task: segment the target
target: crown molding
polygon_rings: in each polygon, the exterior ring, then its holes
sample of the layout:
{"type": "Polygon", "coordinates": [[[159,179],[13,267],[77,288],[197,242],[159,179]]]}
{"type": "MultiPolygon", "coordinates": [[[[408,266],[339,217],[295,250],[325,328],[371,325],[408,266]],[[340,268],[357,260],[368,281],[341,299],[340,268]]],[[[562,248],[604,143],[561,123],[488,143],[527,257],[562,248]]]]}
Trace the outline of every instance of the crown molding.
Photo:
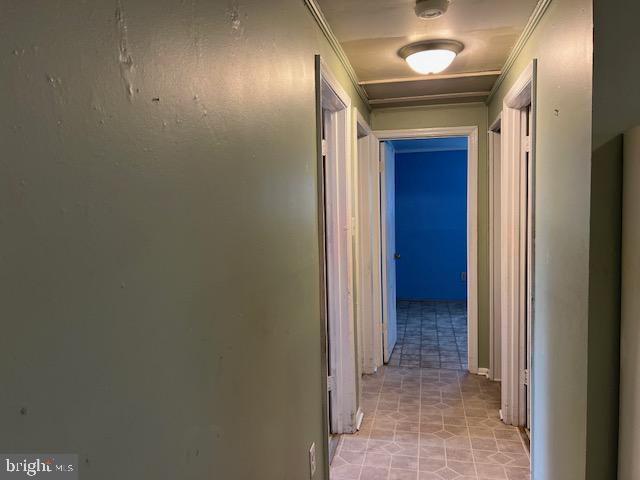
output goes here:
{"type": "Polygon", "coordinates": [[[489,104],[502,84],[531,36],[553,0],[539,0],[522,33],[508,56],[502,69],[502,72],[496,81],[487,98],[486,103],[489,104]]]}
{"type": "Polygon", "coordinates": [[[355,72],[342,46],[330,27],[316,0],[304,0],[305,4],[312,14],[313,17],[336,54],[342,65],[345,69],[355,89],[364,103],[370,108],[367,93],[361,85],[355,72]]]}

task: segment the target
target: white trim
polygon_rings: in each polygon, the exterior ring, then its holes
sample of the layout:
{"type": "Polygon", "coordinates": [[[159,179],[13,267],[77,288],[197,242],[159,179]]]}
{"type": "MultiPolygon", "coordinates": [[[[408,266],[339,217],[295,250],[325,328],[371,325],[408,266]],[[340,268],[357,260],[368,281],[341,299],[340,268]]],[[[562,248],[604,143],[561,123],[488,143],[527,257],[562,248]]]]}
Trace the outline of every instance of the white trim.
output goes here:
{"type": "Polygon", "coordinates": [[[500,111],[497,115],[493,122],[491,123],[489,128],[489,132],[496,132],[500,130],[501,126],[502,115],[502,111],[500,111]]]}
{"type": "Polygon", "coordinates": [[[503,100],[504,106],[508,109],[519,109],[531,103],[532,99],[532,88],[535,66],[536,68],[536,59],[529,63],[521,73],[503,100]]]}
{"type": "Polygon", "coordinates": [[[478,126],[463,126],[461,127],[453,127],[410,129],[387,130],[373,131],[380,141],[389,140],[466,136],[468,138],[467,187],[467,276],[468,366],[471,373],[478,373],[478,204],[478,126]]]}
{"type": "Polygon", "coordinates": [[[356,311],[358,330],[358,335],[360,374],[373,374],[383,364],[379,332],[382,315],[381,288],[375,284],[381,282],[379,240],[380,232],[379,226],[374,217],[379,214],[379,170],[377,162],[377,154],[373,151],[378,145],[374,146],[371,128],[358,110],[354,108],[355,113],[353,129],[355,137],[354,144],[356,151],[354,155],[354,207],[356,232],[355,245],[356,273],[356,311]]]}
{"type": "Polygon", "coordinates": [[[380,155],[380,143],[376,135],[372,132],[370,136],[370,150],[372,154],[370,161],[372,179],[376,179],[372,183],[372,230],[374,234],[372,238],[372,252],[374,253],[372,265],[373,281],[374,314],[372,319],[374,327],[374,356],[376,366],[382,366],[384,362],[382,323],[383,319],[383,307],[382,298],[383,294],[382,283],[382,254],[381,221],[382,217],[381,208],[380,155]]]}
{"type": "Polygon", "coordinates": [[[320,60],[321,75],[321,79],[330,87],[347,110],[351,107],[351,99],[349,95],[337,79],[322,57],[320,60]]]}
{"type": "Polygon", "coordinates": [[[356,415],[356,430],[360,431],[362,423],[364,417],[364,413],[362,409],[360,408],[358,408],[356,415]]]}
{"type": "Polygon", "coordinates": [[[546,12],[552,0],[539,0],[527,23],[518,40],[506,60],[501,73],[492,88],[486,101],[487,104],[489,104],[511,70],[515,62],[546,12]]]}
{"type": "Polygon", "coordinates": [[[360,376],[369,371],[370,345],[368,341],[370,326],[365,320],[372,315],[369,312],[371,305],[370,292],[367,286],[367,273],[369,266],[370,257],[368,253],[368,239],[365,233],[368,228],[363,228],[362,222],[367,222],[367,216],[362,214],[361,209],[365,207],[360,195],[365,195],[366,191],[362,182],[362,173],[361,156],[366,155],[366,151],[361,151],[361,139],[366,139],[368,126],[355,106],[352,114],[353,155],[352,188],[353,238],[355,283],[354,288],[355,316],[357,328],[357,341],[358,363],[357,375],[360,376]]]}
{"type": "Polygon", "coordinates": [[[389,140],[415,139],[426,138],[451,137],[460,137],[464,136],[468,137],[472,135],[477,135],[477,126],[464,126],[460,127],[444,127],[430,128],[408,129],[384,130],[375,130],[374,133],[380,141],[389,140]]]}
{"type": "MultiPolygon", "coordinates": [[[[523,168],[525,153],[525,147],[522,134],[527,115],[521,110],[531,104],[535,113],[534,93],[536,66],[534,59],[524,70],[505,97],[503,103],[501,131],[502,146],[501,153],[501,304],[502,409],[505,423],[523,427],[527,422],[527,401],[522,380],[525,362],[524,356],[526,336],[524,331],[525,319],[529,314],[529,323],[533,322],[533,306],[530,302],[532,292],[528,292],[525,286],[531,283],[532,278],[525,278],[525,271],[531,275],[531,258],[527,254],[527,243],[533,248],[533,238],[527,239],[524,232],[531,231],[522,225],[529,220],[523,218],[528,201],[533,209],[532,197],[525,198],[526,187],[525,182],[532,178],[534,171],[528,172],[523,168]]],[[[535,162],[534,147],[530,153],[530,165],[535,162]]],[[[535,128],[532,124],[530,136],[535,139],[535,128]]]]}
{"type": "Polygon", "coordinates": [[[342,65],[346,71],[354,87],[364,103],[368,106],[368,97],[366,91],[360,84],[356,73],[339,41],[333,32],[321,9],[316,0],[304,0],[305,4],[311,12],[314,19],[334,51],[342,65]]]}
{"type": "Polygon", "coordinates": [[[490,325],[490,355],[489,378],[495,381],[501,380],[501,339],[500,316],[501,307],[499,299],[499,281],[501,273],[499,267],[500,251],[497,241],[500,237],[500,233],[499,214],[497,220],[495,214],[499,212],[496,200],[500,198],[501,188],[499,181],[499,172],[496,168],[501,156],[501,135],[498,131],[501,124],[501,113],[497,119],[493,122],[488,133],[489,153],[489,278],[489,303],[490,325]]]}
{"type": "Polygon", "coordinates": [[[489,369],[483,367],[479,367],[477,371],[477,375],[484,376],[488,378],[490,378],[489,371],[489,369]]]}
{"type": "Polygon", "coordinates": [[[325,186],[326,208],[326,222],[327,308],[329,331],[331,338],[329,352],[331,371],[335,387],[330,390],[331,412],[331,433],[338,434],[356,432],[355,422],[357,410],[356,371],[353,295],[353,256],[351,198],[351,179],[352,165],[350,105],[351,101],[325,63],[320,59],[320,71],[321,105],[329,110],[327,125],[324,126],[329,135],[325,186]]]}

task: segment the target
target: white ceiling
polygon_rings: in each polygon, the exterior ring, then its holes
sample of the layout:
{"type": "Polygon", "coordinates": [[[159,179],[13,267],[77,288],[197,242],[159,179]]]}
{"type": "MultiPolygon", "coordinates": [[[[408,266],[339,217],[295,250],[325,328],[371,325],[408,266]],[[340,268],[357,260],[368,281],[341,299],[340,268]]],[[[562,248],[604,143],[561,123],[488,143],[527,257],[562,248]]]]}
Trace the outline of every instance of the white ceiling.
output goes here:
{"type": "Polygon", "coordinates": [[[448,12],[442,17],[432,20],[420,20],[414,13],[415,0],[317,0],[331,28],[341,44],[374,106],[384,106],[478,101],[485,99],[535,7],[538,0],[452,0],[448,12]],[[461,42],[466,46],[448,69],[439,76],[424,77],[418,75],[396,54],[401,47],[410,43],[429,39],[453,39],[461,42]]]}

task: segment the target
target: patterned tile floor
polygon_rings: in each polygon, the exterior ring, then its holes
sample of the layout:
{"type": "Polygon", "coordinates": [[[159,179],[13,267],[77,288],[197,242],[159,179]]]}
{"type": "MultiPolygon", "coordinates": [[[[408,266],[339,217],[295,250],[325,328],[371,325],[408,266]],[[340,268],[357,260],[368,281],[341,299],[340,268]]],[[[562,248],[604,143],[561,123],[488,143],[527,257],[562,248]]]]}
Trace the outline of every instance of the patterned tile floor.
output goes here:
{"type": "Polygon", "coordinates": [[[482,377],[455,370],[392,367],[386,366],[374,375],[363,377],[363,406],[365,414],[361,431],[356,434],[342,437],[331,467],[331,480],[526,480],[530,479],[528,454],[515,427],[506,426],[499,419],[500,385],[482,377]]]}
{"type": "Polygon", "coordinates": [[[467,369],[467,323],[466,302],[420,301],[397,301],[397,325],[398,331],[397,342],[389,363],[390,366],[435,368],[462,370],[467,369]]]}

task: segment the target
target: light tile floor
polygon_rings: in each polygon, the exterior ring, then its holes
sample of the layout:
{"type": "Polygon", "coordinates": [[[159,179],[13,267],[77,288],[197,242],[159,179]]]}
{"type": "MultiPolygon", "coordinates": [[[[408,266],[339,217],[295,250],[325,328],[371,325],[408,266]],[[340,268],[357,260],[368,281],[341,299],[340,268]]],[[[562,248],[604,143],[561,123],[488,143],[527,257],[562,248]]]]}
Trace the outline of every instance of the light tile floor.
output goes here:
{"type": "Polygon", "coordinates": [[[466,302],[422,301],[397,301],[397,342],[389,362],[390,366],[439,368],[461,370],[467,369],[467,319],[466,302]]]}
{"type": "Polygon", "coordinates": [[[365,414],[361,431],[356,434],[342,437],[331,467],[331,480],[461,480],[465,479],[502,480],[529,480],[529,457],[516,428],[504,425],[498,418],[500,399],[500,385],[482,377],[455,370],[392,367],[386,366],[375,375],[363,377],[363,406],[365,414]]]}

